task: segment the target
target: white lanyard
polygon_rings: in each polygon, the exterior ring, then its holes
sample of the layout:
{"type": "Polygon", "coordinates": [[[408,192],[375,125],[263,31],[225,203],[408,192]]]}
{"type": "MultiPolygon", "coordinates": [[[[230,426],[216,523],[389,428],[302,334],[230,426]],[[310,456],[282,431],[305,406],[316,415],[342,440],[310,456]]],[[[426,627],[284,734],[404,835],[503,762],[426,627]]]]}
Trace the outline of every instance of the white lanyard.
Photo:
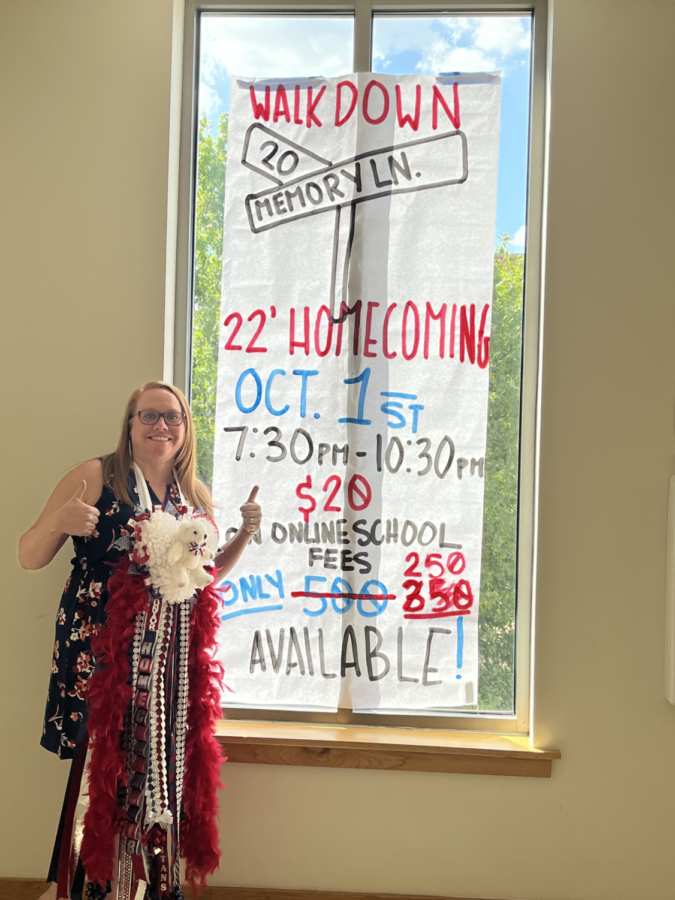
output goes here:
{"type": "MultiPolygon", "coordinates": [[[[138,494],[140,503],[144,510],[151,513],[153,510],[153,506],[148,487],[147,482],[140,468],[134,460],[133,464],[138,494]]],[[[187,505],[177,478],[175,467],[172,471],[173,477],[179,493],[182,507],[187,505]]]]}

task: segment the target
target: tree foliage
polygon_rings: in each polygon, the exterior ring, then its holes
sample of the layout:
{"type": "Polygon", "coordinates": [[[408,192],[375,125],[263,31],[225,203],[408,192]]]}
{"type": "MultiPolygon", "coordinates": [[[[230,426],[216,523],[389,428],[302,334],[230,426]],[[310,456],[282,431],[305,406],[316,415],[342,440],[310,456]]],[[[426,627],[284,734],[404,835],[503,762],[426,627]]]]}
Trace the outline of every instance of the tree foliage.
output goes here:
{"type": "Polygon", "coordinates": [[[209,486],[212,481],[220,312],[224,197],[227,156],[228,115],[222,114],[214,131],[205,115],[199,121],[195,239],[194,310],[192,341],[192,363],[191,404],[197,435],[198,478],[209,486]]]}
{"type": "MultiPolygon", "coordinates": [[[[513,709],[516,575],[516,544],[523,273],[524,256],[510,252],[508,235],[504,235],[495,257],[489,396],[488,442],[485,470],[485,506],[479,628],[480,660],[479,709],[509,711],[513,709]]],[[[221,290],[224,191],[227,156],[228,116],[222,115],[214,129],[204,115],[199,122],[196,213],[194,313],[192,343],[192,385],[191,404],[197,433],[198,477],[209,485],[212,480],[221,290]]]]}
{"type": "Polygon", "coordinates": [[[514,703],[514,654],[515,624],[519,438],[520,406],[522,311],[524,256],[510,252],[508,235],[503,235],[495,259],[491,337],[487,452],[485,468],[485,496],[479,630],[479,656],[480,660],[479,707],[486,710],[511,711],[514,703]]]}

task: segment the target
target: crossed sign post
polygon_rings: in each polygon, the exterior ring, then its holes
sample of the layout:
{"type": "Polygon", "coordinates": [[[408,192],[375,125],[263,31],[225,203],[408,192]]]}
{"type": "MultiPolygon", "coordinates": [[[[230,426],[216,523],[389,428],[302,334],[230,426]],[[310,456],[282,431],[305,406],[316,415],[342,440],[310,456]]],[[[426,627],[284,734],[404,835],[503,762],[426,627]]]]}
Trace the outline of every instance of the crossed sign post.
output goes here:
{"type": "Polygon", "coordinates": [[[243,165],[273,182],[274,186],[245,197],[245,205],[251,231],[255,234],[310,216],[332,212],[335,219],[329,301],[332,323],[337,324],[345,320],[348,280],[357,204],[383,197],[426,190],[463,183],[468,178],[468,156],[466,135],[458,130],[365,152],[338,162],[328,160],[256,122],[246,132],[241,161],[243,165]]]}

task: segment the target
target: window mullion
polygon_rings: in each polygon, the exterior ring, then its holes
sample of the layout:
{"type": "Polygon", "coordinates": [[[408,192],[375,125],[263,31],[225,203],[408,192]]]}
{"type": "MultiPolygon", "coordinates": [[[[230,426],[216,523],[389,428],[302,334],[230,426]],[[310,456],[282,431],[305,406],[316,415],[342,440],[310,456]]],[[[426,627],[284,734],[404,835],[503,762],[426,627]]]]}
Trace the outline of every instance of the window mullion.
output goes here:
{"type": "Polygon", "coordinates": [[[354,47],[354,63],[353,68],[354,72],[367,72],[371,70],[372,24],[372,0],[355,0],[354,47]]]}

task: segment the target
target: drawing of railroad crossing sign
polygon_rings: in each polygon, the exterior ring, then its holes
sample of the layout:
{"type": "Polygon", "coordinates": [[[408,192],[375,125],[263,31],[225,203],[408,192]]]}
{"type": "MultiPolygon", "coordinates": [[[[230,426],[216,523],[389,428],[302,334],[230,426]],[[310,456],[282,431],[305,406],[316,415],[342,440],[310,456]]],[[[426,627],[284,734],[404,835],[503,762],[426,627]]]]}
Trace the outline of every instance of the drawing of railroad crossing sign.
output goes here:
{"type": "Polygon", "coordinates": [[[346,303],[351,252],[354,236],[355,209],[358,204],[383,197],[432,189],[465,182],[468,176],[467,138],[462,131],[457,130],[373,150],[336,162],[324,158],[256,122],[247,129],[242,154],[242,165],[272,181],[274,186],[245,197],[245,204],[250,230],[257,234],[302,218],[332,212],[335,219],[329,305],[334,323],[344,320],[342,303],[346,303]]]}

